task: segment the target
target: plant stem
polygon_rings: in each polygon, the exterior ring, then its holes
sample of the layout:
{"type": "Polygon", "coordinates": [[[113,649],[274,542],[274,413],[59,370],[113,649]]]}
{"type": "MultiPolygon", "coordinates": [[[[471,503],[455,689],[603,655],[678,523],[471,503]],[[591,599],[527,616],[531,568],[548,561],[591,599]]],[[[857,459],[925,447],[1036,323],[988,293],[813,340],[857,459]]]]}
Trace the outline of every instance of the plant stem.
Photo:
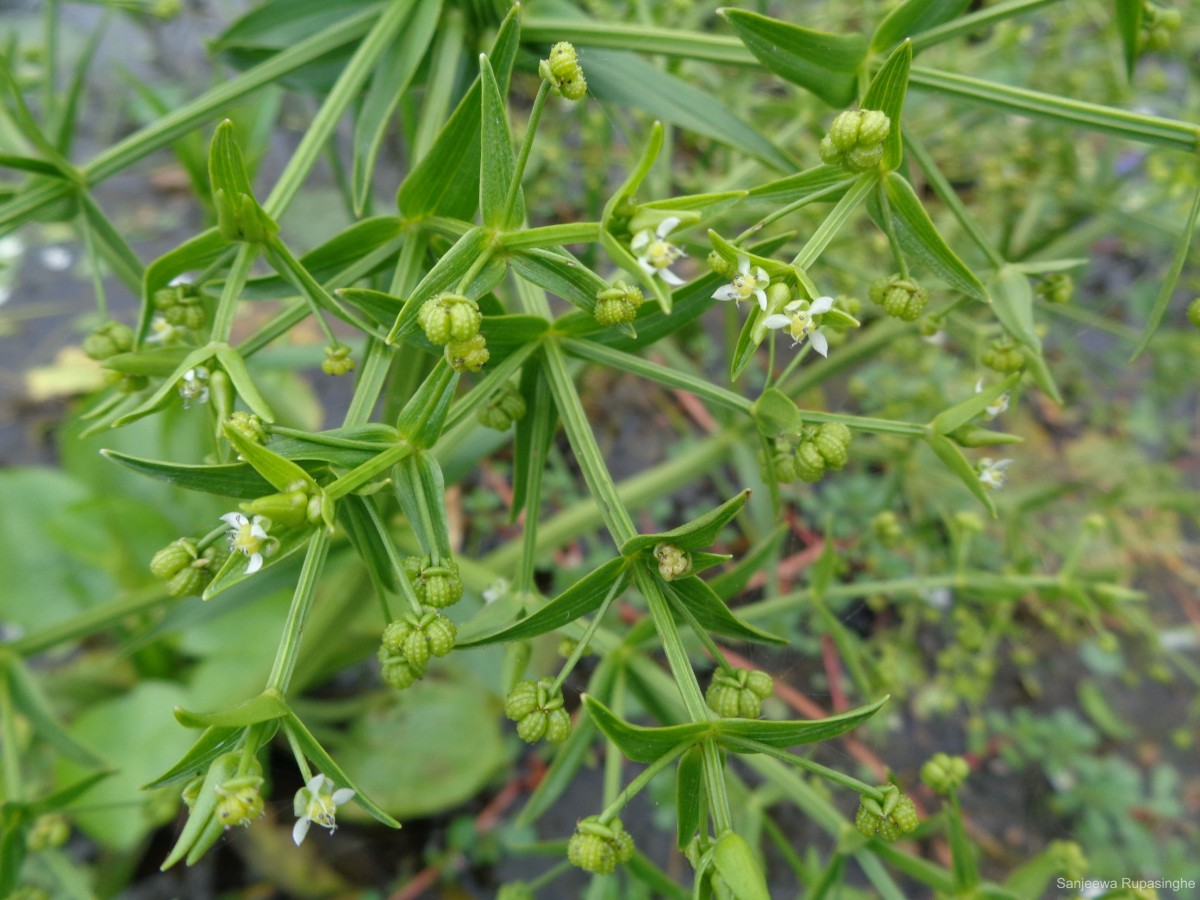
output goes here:
{"type": "Polygon", "coordinates": [[[6,804],[20,802],[23,796],[20,766],[20,745],[10,683],[7,674],[0,671],[0,746],[0,753],[2,753],[4,800],[6,804]]]}
{"type": "MultiPolygon", "coordinates": [[[[127,597],[90,609],[65,621],[28,634],[6,645],[22,657],[30,657],[55,647],[101,631],[127,618],[173,603],[176,599],[167,595],[163,585],[155,585],[140,590],[127,597]]],[[[223,527],[217,530],[222,535],[227,529],[223,527]]]]}
{"type": "Polygon", "coordinates": [[[228,343],[236,313],[237,305],[259,248],[257,244],[243,243],[238,248],[237,253],[226,277],[217,309],[214,315],[211,331],[211,341],[228,343]]]}
{"type": "Polygon", "coordinates": [[[324,529],[316,528],[310,540],[271,672],[268,678],[266,688],[277,690],[281,695],[285,695],[298,657],[303,633],[315,598],[318,580],[329,551],[330,539],[324,529]]]}
{"type": "Polygon", "coordinates": [[[546,247],[557,247],[565,244],[594,243],[599,240],[600,223],[596,222],[558,224],[504,233],[497,236],[501,248],[507,250],[528,249],[546,247]]]}
{"type": "Polygon", "coordinates": [[[708,739],[701,744],[703,751],[703,767],[711,817],[715,834],[719,836],[732,830],[732,819],[724,775],[724,768],[719,750],[714,740],[708,739]]]}
{"type": "MultiPolygon", "coordinates": [[[[627,585],[627,578],[623,574],[614,583],[612,587],[586,628],[571,654],[563,665],[552,687],[551,694],[559,691],[566,679],[587,649],[600,624],[612,603],[621,593],[627,585]]],[[[618,677],[623,679],[623,668],[618,677]]]]}
{"type": "Polygon", "coordinates": [[[813,234],[791,263],[804,271],[814,264],[847,221],[850,215],[875,187],[880,177],[878,172],[867,172],[859,177],[813,234]]]}
{"type": "Polygon", "coordinates": [[[518,223],[511,222],[524,173],[543,109],[550,91],[550,83],[542,79],[528,119],[526,130],[517,157],[513,174],[505,200],[504,214],[501,220],[505,226],[518,223]]]}
{"type": "Polygon", "coordinates": [[[650,781],[690,748],[692,744],[688,742],[682,742],[657,759],[635,777],[605,809],[598,818],[600,824],[606,824],[613,820],[629,802],[648,785],[650,781]]]}
{"type": "Polygon", "coordinates": [[[324,488],[325,494],[331,500],[335,500],[358,489],[413,453],[413,447],[401,439],[392,447],[379,453],[375,458],[364,463],[343,475],[324,488]]]}

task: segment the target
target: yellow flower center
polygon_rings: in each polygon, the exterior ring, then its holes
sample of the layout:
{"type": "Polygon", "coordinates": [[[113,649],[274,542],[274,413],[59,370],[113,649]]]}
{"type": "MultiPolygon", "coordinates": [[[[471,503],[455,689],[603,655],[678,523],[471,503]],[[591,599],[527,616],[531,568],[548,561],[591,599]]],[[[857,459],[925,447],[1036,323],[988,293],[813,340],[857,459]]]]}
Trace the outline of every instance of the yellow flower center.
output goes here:
{"type": "Polygon", "coordinates": [[[653,267],[660,269],[667,268],[680,257],[681,251],[669,242],[661,239],[654,239],[647,248],[646,258],[653,267]]]}

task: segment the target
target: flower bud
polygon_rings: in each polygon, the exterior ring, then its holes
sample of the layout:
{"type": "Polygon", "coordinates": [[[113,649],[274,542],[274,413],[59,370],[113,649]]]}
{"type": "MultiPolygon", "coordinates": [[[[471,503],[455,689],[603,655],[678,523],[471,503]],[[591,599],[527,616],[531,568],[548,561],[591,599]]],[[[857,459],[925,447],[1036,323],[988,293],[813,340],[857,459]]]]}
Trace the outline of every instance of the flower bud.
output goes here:
{"type": "Polygon", "coordinates": [[[66,817],[59,813],[46,813],[37,818],[30,829],[26,838],[28,849],[34,852],[64,846],[70,834],[70,826],[66,817]]]}
{"type": "Polygon", "coordinates": [[[820,143],[818,149],[822,161],[830,165],[839,165],[853,172],[864,172],[878,167],[883,155],[883,142],[890,132],[891,125],[889,117],[884,112],[873,110],[849,110],[841,113],[834,119],[829,132],[820,143]]]}
{"type": "Polygon", "coordinates": [[[167,589],[171,597],[200,596],[212,578],[212,572],[209,567],[201,567],[194,564],[181,570],[168,580],[167,589]]]}
{"type": "Polygon", "coordinates": [[[291,490],[261,497],[240,504],[240,508],[247,514],[263,516],[273,522],[288,527],[295,527],[307,522],[310,495],[304,490],[297,487],[291,490]]]}
{"type": "Polygon", "coordinates": [[[419,671],[400,655],[389,655],[385,648],[381,646],[378,654],[381,666],[381,676],[383,681],[390,686],[398,690],[403,690],[408,688],[423,676],[424,670],[419,671]]]}
{"type": "Polygon", "coordinates": [[[164,320],[172,326],[181,327],[194,331],[200,330],[207,323],[207,315],[201,298],[194,287],[188,284],[176,284],[161,289],[155,292],[152,298],[155,307],[160,310],[164,320]]]}
{"type": "Polygon", "coordinates": [[[242,411],[235,411],[225,421],[225,425],[250,442],[262,445],[266,443],[267,433],[260,417],[255,414],[242,411]]]}
{"type": "Polygon", "coordinates": [[[589,816],[578,822],[574,833],[568,843],[568,860],[575,866],[596,874],[607,875],[615,871],[617,865],[628,862],[633,856],[635,848],[632,838],[625,830],[619,819],[612,819],[606,824],[601,824],[598,816],[589,816]]]}
{"type": "Polygon", "coordinates": [[[481,407],[477,415],[480,422],[487,427],[499,431],[505,431],[526,415],[526,402],[516,387],[512,383],[507,383],[481,407]]]}
{"type": "Polygon", "coordinates": [[[598,292],[596,305],[593,314],[597,322],[605,326],[633,322],[636,318],[638,309],[643,301],[642,291],[638,287],[619,280],[611,287],[598,292]]]}
{"type": "Polygon", "coordinates": [[[970,769],[965,759],[939,752],[923,765],[920,776],[923,782],[938,794],[945,796],[957,790],[969,775],[970,769]]]}
{"type": "Polygon", "coordinates": [[[478,335],[482,322],[482,315],[475,301],[463,295],[446,293],[427,300],[418,311],[418,321],[429,341],[437,345],[443,345],[459,342],[466,342],[478,335]]]}
{"type": "Polygon", "coordinates": [[[349,346],[339,343],[335,343],[325,346],[324,351],[325,355],[321,365],[322,371],[332,376],[341,376],[351,371],[356,367],[349,346]]]}
{"type": "Polygon", "coordinates": [[[1043,278],[1037,291],[1046,301],[1057,304],[1066,304],[1070,302],[1074,293],[1074,281],[1068,273],[1050,273],[1043,278]]]}
{"type": "Polygon", "coordinates": [[[444,355],[448,364],[457,371],[465,371],[478,372],[487,362],[491,355],[486,347],[486,340],[482,334],[476,334],[470,340],[459,342],[453,342],[446,344],[444,355]]]}
{"type": "Polygon", "coordinates": [[[456,626],[450,619],[438,613],[433,608],[427,607],[420,616],[411,613],[402,620],[391,623],[383,633],[381,653],[388,657],[400,656],[415,670],[424,673],[430,655],[440,657],[446,655],[453,649],[457,634],[456,626]]]}
{"type": "Polygon", "coordinates": [[[463,584],[456,564],[451,559],[444,560],[438,565],[433,565],[428,557],[408,557],[404,563],[404,568],[419,600],[426,605],[440,609],[453,605],[461,599],[463,592],[463,584]]]}
{"type": "Polygon", "coordinates": [[[151,560],[149,568],[152,574],[160,580],[169,580],[193,563],[199,555],[194,542],[188,538],[180,538],[158,551],[151,560]]]}
{"type": "Polygon", "coordinates": [[[878,836],[889,842],[915,830],[920,823],[913,801],[893,785],[887,785],[881,789],[884,794],[883,804],[867,796],[862,797],[855,819],[855,828],[866,837],[878,836]]]}
{"type": "Polygon", "coordinates": [[[98,361],[106,359],[112,356],[130,351],[133,346],[133,331],[126,325],[113,319],[103,323],[90,333],[82,342],[82,349],[87,356],[98,361]]]}
{"type": "Polygon", "coordinates": [[[544,677],[536,681],[526,680],[518,682],[506,699],[504,708],[506,716],[517,723],[517,736],[529,743],[535,743],[544,737],[549,743],[557,744],[567,739],[571,731],[570,716],[564,708],[561,690],[554,688],[554,678],[544,677]]]}
{"type": "Polygon", "coordinates": [[[661,543],[654,547],[653,553],[658,562],[658,571],[664,581],[671,581],[688,575],[692,568],[692,561],[690,553],[671,544],[661,543]]]}
{"type": "Polygon", "coordinates": [[[581,66],[579,65],[575,48],[569,42],[560,42],[553,45],[548,60],[542,60],[539,66],[539,75],[547,81],[566,99],[574,101],[581,99],[587,92],[586,80],[581,66]]]}
{"type": "Polygon", "coordinates": [[[731,671],[716,670],[706,694],[706,702],[709,708],[724,718],[758,718],[761,714],[762,701],[774,693],[773,681],[768,674],[760,671],[736,668],[731,671]]]}
{"type": "Polygon", "coordinates": [[[898,274],[877,279],[871,284],[869,295],[872,301],[883,306],[885,312],[890,316],[909,322],[915,321],[920,317],[928,302],[929,296],[928,291],[913,279],[905,278],[898,274]]]}
{"type": "Polygon", "coordinates": [[[254,759],[247,774],[235,776],[216,786],[215,790],[218,796],[216,811],[217,820],[227,829],[238,825],[247,826],[264,814],[264,800],[261,793],[261,787],[264,780],[261,774],[261,765],[254,759]]]}

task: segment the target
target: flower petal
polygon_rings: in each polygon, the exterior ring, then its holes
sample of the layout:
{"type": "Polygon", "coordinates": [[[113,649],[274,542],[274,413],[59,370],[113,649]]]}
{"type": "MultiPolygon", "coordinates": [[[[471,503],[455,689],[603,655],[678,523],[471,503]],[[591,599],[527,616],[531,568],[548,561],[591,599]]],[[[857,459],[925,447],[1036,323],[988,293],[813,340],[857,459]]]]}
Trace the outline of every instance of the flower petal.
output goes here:
{"type": "Polygon", "coordinates": [[[263,564],[263,557],[261,553],[254,553],[249,558],[249,564],[247,565],[246,572],[247,575],[255,573],[261,569],[263,564]]]}
{"type": "Polygon", "coordinates": [[[784,311],[788,313],[794,313],[800,310],[804,303],[804,301],[798,300],[794,300],[785,305],[784,311]]]}
{"type": "Polygon", "coordinates": [[[680,286],[686,283],[685,281],[677,276],[668,269],[664,268],[657,270],[660,277],[668,284],[672,286],[680,286]]]}
{"type": "Polygon", "coordinates": [[[631,241],[631,249],[635,250],[639,250],[648,245],[652,240],[654,235],[648,230],[642,230],[635,235],[631,241]]]}
{"type": "Polygon", "coordinates": [[[815,315],[825,313],[829,311],[833,308],[835,302],[833,298],[827,296],[814,299],[809,308],[809,313],[815,315]]]}
{"type": "Polygon", "coordinates": [[[754,294],[762,311],[766,313],[768,306],[768,300],[765,291],[761,289],[754,289],[754,294]]]}
{"type": "Polygon", "coordinates": [[[356,794],[355,790],[348,788],[344,788],[334,791],[332,798],[335,806],[340,806],[351,800],[356,794]]]}
{"type": "Polygon", "coordinates": [[[773,314],[768,316],[764,320],[764,325],[770,329],[778,329],[786,327],[792,322],[790,316],[779,314],[773,314]]]}
{"type": "Polygon", "coordinates": [[[814,350],[822,356],[827,358],[829,346],[827,339],[823,333],[819,328],[810,335],[810,341],[814,350]]]}
{"type": "Polygon", "coordinates": [[[248,522],[246,518],[242,513],[236,512],[232,512],[220,516],[220,519],[232,527],[239,528],[248,522]]]}
{"type": "Polygon", "coordinates": [[[736,301],[738,294],[737,290],[731,285],[725,285],[717,289],[711,296],[715,299],[722,301],[736,301]]]}
{"type": "Polygon", "coordinates": [[[308,832],[310,824],[310,820],[305,817],[301,817],[296,823],[293,829],[292,837],[296,845],[301,845],[308,832]]]}
{"type": "Polygon", "coordinates": [[[668,217],[661,222],[654,233],[660,238],[664,238],[677,227],[681,220],[677,217],[668,217]]]}
{"type": "Polygon", "coordinates": [[[640,268],[648,275],[653,276],[657,270],[649,261],[647,257],[643,256],[637,258],[637,262],[640,268]]]}
{"type": "Polygon", "coordinates": [[[739,273],[743,275],[749,274],[750,270],[750,260],[746,255],[739,254],[737,258],[738,268],[739,273]]]}

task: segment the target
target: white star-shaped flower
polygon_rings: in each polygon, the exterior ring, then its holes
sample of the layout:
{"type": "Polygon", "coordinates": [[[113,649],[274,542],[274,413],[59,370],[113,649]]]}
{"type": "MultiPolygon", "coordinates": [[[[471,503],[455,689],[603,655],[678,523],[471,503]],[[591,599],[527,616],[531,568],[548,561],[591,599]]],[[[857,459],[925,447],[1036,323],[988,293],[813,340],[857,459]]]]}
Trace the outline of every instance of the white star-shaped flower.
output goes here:
{"type": "Polygon", "coordinates": [[[1007,459],[993,460],[989,458],[981,458],[977,470],[980,483],[991,490],[999,490],[1003,488],[1007,477],[1006,470],[1013,460],[1007,459]]]}
{"type": "MultiPolygon", "coordinates": [[[[986,418],[990,421],[1008,410],[1010,401],[1010,396],[1008,392],[1005,392],[992,404],[986,407],[986,418]]],[[[976,384],[974,392],[979,393],[983,390],[983,380],[979,379],[976,384]]]]}
{"type": "Polygon", "coordinates": [[[183,335],[183,329],[171,324],[162,315],[155,315],[150,324],[149,332],[146,338],[146,343],[156,343],[166,345],[171,345],[177,343],[183,335]]]}
{"type": "Polygon", "coordinates": [[[738,272],[730,283],[719,288],[713,293],[712,298],[722,301],[733,301],[738,303],[748,300],[752,297],[756,298],[763,312],[767,311],[767,298],[765,290],[770,281],[768,274],[762,267],[756,266],[751,270],[749,257],[743,255],[738,255],[738,272]]]}
{"type": "Polygon", "coordinates": [[[778,313],[767,316],[764,323],[768,329],[784,329],[793,339],[793,346],[798,345],[807,337],[815,351],[824,357],[828,356],[829,343],[822,329],[816,327],[814,317],[830,311],[835,303],[832,297],[818,297],[814,301],[795,300],[786,305],[782,314],[778,313]]]}
{"type": "Polygon", "coordinates": [[[302,788],[297,791],[294,800],[294,812],[298,819],[293,830],[293,840],[298,846],[302,843],[312,823],[328,829],[332,833],[336,828],[336,808],[346,803],[355,796],[355,790],[348,788],[335,789],[333,781],[322,774],[317,774],[302,788]]]}
{"type": "Polygon", "coordinates": [[[207,402],[209,395],[208,381],[210,376],[209,370],[202,365],[186,371],[178,387],[179,394],[183,399],[184,409],[188,408],[193,400],[202,404],[207,402]]]}
{"type": "Polygon", "coordinates": [[[656,274],[669,285],[678,286],[686,283],[672,272],[669,267],[675,262],[686,255],[680,248],[666,240],[667,235],[678,226],[680,219],[676,217],[668,217],[663,220],[653,232],[647,229],[638,232],[631,241],[631,250],[641,253],[637,258],[638,265],[648,274],[652,276],[656,274]]]}
{"type": "Polygon", "coordinates": [[[248,557],[249,563],[246,570],[246,574],[253,574],[261,568],[265,557],[272,556],[277,548],[278,541],[268,535],[270,520],[257,514],[251,519],[239,512],[232,512],[219,517],[229,525],[228,541],[231,552],[239,552],[248,557]]]}

